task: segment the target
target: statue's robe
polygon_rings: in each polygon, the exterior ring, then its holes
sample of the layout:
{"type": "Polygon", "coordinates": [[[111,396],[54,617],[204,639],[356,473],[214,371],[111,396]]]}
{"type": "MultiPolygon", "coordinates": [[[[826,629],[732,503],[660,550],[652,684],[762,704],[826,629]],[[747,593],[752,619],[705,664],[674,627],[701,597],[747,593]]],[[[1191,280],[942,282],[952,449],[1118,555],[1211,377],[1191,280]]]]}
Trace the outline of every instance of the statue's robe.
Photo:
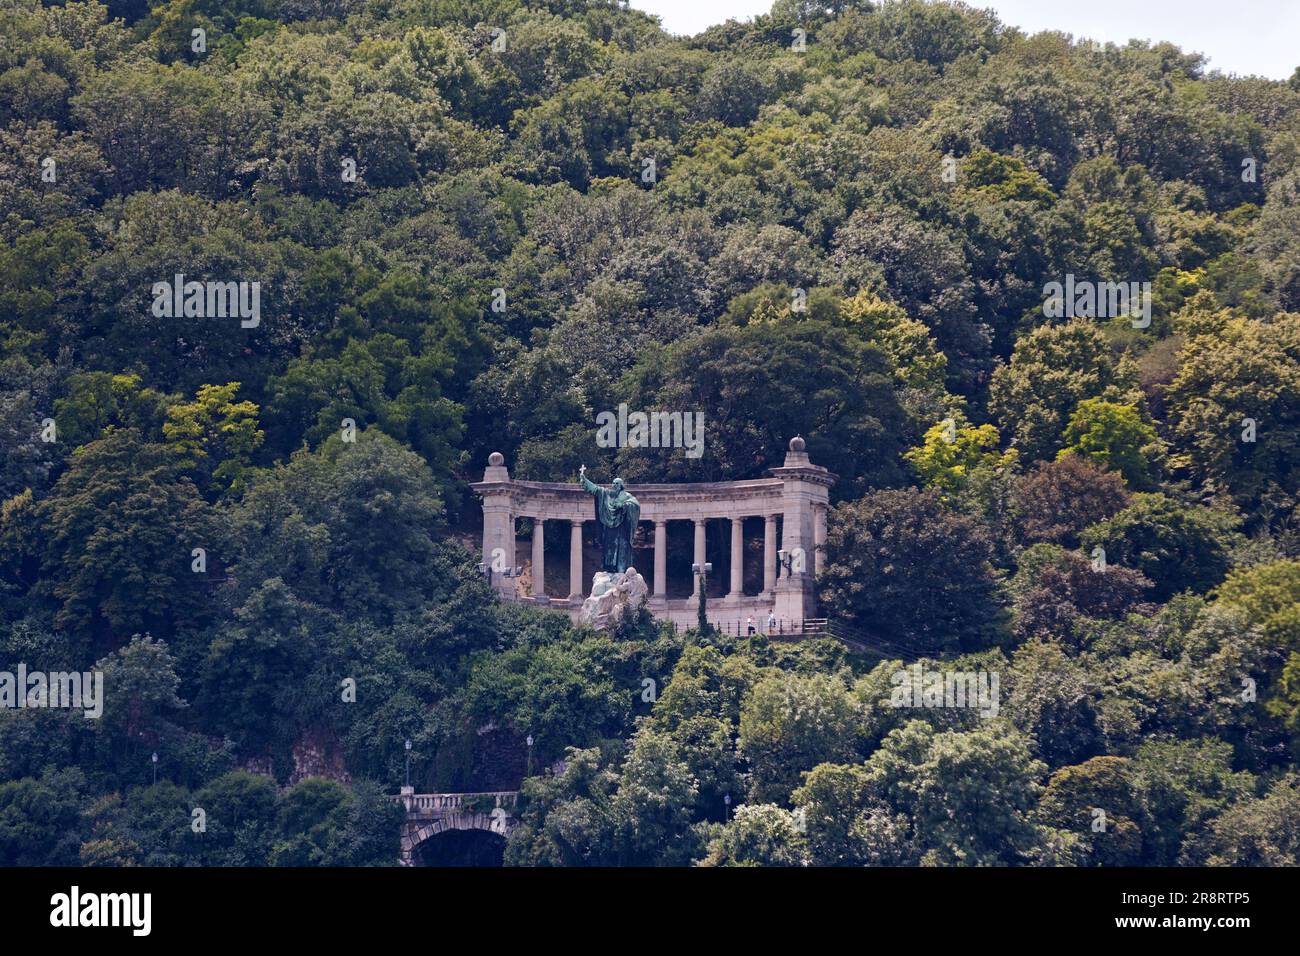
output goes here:
{"type": "Polygon", "coordinates": [[[632,565],[632,537],[639,521],[640,509],[638,500],[625,490],[618,492],[595,485],[583,476],[582,481],[583,488],[594,496],[595,514],[599,526],[602,556],[602,571],[621,573],[632,565]]]}

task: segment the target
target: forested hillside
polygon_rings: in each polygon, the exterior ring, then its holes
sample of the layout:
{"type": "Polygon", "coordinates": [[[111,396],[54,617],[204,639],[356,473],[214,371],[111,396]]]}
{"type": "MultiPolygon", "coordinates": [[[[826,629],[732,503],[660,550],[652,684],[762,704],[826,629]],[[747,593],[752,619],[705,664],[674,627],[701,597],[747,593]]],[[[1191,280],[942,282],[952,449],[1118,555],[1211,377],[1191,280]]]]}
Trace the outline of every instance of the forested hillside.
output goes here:
{"type": "Polygon", "coordinates": [[[406,757],[417,793],[522,789],[520,820],[503,852],[507,865],[1296,864],[1300,854],[1300,67],[1289,82],[1221,76],[1173,45],[1099,45],[1058,34],[1025,35],[962,3],[779,0],[768,15],[676,39],[649,17],[609,0],[193,0],[51,3],[14,0],[0,17],[0,670],[102,671],[103,717],[49,708],[0,709],[0,864],[396,864],[406,757]],[[460,537],[477,535],[482,517],[469,485],[498,451],[517,478],[572,482],[579,466],[630,483],[761,478],[797,434],[837,480],[818,595],[827,617],[925,656],[920,668],[997,676],[996,711],[897,703],[907,666],[824,640],[784,643],[639,623],[611,636],[573,627],[564,615],[497,600],[460,537]],[[705,451],[598,447],[595,416],[618,406],[703,412],[705,451]],[[1131,309],[1103,308],[1119,283],[1136,283],[1131,309]],[[203,309],[230,284],[230,310],[203,309]]]}

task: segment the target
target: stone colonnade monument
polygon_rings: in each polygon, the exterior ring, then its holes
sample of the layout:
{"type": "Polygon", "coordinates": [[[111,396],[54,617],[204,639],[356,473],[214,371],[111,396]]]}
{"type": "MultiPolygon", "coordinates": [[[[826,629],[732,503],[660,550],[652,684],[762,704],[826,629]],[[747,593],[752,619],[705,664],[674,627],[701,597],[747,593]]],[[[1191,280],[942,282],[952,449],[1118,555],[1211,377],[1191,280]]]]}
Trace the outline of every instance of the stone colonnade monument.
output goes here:
{"type": "Polygon", "coordinates": [[[768,478],[708,483],[636,484],[634,496],[617,478],[608,490],[587,480],[584,468],[577,484],[512,480],[501,453],[492,453],[482,481],[472,484],[483,506],[483,559],[494,587],[502,598],[563,606],[575,619],[589,590],[583,571],[583,530],[586,522],[595,520],[600,530],[601,573],[619,573],[633,563],[632,544],[638,523],[653,524],[653,588],[648,607],[655,616],[693,627],[699,603],[699,581],[695,579],[690,596],[669,597],[667,589],[668,524],[677,521],[691,521],[695,532],[692,563],[701,565],[718,557],[707,553],[706,522],[721,520],[730,521],[730,589],[721,599],[709,597],[709,618],[720,622],[751,617],[762,623],[770,610],[789,628],[817,615],[812,579],[822,565],[829,491],[837,476],[810,461],[802,437],[792,438],[782,466],[770,469],[768,478]],[[568,522],[570,535],[569,594],[552,598],[545,594],[545,535],[548,524],[568,522]],[[516,579],[502,572],[516,565],[516,518],[532,519],[532,595],[517,594],[516,579]],[[743,570],[746,521],[763,521],[762,585],[746,593],[743,570]],[[778,536],[785,560],[778,560],[778,536]]]}

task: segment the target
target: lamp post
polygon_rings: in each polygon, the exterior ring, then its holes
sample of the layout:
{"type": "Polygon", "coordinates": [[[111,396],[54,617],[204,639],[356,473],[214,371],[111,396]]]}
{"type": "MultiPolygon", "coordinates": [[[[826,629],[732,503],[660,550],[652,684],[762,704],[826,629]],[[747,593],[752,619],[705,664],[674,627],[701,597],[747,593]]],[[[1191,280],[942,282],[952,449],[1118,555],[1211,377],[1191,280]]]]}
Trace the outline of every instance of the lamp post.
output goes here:
{"type": "Polygon", "coordinates": [[[692,563],[692,572],[697,576],[699,593],[699,600],[697,622],[697,626],[702,635],[707,635],[709,628],[707,617],[707,578],[712,569],[712,562],[692,563]]]}
{"type": "Polygon", "coordinates": [[[153,784],[156,785],[157,779],[157,774],[158,754],[153,751],[151,759],[153,774],[153,784]]]}
{"type": "Polygon", "coordinates": [[[405,740],[404,748],[405,750],[405,780],[407,790],[410,790],[410,762],[412,742],[409,738],[405,740]]]}
{"type": "MultiPolygon", "coordinates": [[[[490,588],[492,586],[494,569],[489,565],[480,561],[477,565],[477,569],[485,578],[490,588]]],[[[506,578],[517,578],[522,575],[523,569],[521,565],[516,567],[508,567],[503,570],[495,573],[500,573],[506,578]]]]}
{"type": "Polygon", "coordinates": [[[730,817],[729,814],[729,810],[731,802],[731,797],[729,793],[725,794],[723,799],[724,805],[724,821],[729,822],[730,817]]]}
{"type": "Polygon", "coordinates": [[[531,776],[532,758],[532,748],[534,743],[534,739],[530,733],[526,738],[527,752],[527,765],[526,776],[531,776]]]}

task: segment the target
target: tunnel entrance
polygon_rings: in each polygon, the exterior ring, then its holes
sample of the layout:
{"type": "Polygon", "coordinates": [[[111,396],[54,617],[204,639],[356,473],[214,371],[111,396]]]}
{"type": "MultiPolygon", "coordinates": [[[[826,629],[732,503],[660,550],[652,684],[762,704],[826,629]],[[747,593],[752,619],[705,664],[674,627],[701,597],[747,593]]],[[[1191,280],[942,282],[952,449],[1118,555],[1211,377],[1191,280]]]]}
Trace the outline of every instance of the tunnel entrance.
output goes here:
{"type": "Polygon", "coordinates": [[[503,863],[506,839],[499,834],[480,829],[450,829],[429,838],[415,848],[412,855],[414,866],[439,867],[501,867],[503,863]]]}

